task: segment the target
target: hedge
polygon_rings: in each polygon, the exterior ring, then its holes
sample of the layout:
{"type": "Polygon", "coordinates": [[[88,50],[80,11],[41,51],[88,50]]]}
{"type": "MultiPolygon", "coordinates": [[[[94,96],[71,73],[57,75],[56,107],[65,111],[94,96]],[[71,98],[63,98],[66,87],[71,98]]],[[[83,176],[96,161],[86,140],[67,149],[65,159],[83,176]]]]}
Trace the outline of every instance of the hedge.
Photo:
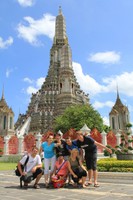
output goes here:
{"type": "Polygon", "coordinates": [[[105,172],[133,172],[133,160],[118,160],[115,158],[106,158],[98,160],[97,164],[98,168],[98,171],[105,172]]]}

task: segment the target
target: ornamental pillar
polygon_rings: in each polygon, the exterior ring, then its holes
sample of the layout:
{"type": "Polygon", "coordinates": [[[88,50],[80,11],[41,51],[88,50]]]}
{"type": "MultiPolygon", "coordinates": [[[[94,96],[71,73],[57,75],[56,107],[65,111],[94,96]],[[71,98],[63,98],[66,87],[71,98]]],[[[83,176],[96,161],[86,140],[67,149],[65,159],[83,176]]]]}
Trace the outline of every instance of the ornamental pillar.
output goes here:
{"type": "Polygon", "coordinates": [[[102,136],[102,143],[105,147],[107,144],[107,133],[104,131],[103,130],[101,134],[102,136]]]}
{"type": "Polygon", "coordinates": [[[10,136],[8,135],[4,137],[4,155],[9,155],[9,142],[10,136]]]}
{"type": "Polygon", "coordinates": [[[24,148],[24,137],[22,136],[21,135],[18,139],[19,142],[18,147],[18,154],[21,154],[19,155],[23,154],[24,148]]]}
{"type": "Polygon", "coordinates": [[[38,148],[39,150],[42,142],[42,134],[41,136],[40,131],[36,136],[36,145],[38,148]]]}

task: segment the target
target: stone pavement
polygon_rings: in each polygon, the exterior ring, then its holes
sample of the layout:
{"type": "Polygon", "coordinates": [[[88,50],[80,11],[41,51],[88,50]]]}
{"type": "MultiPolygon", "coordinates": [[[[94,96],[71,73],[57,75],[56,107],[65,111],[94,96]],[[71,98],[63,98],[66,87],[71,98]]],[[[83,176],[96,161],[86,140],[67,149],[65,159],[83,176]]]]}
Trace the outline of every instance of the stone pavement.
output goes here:
{"type": "Polygon", "coordinates": [[[19,186],[19,178],[15,176],[13,171],[0,171],[0,200],[53,200],[85,200],[117,200],[133,200],[133,174],[128,174],[126,177],[126,173],[122,175],[115,175],[115,173],[99,173],[99,180],[100,186],[99,188],[95,188],[92,186],[89,187],[84,189],[72,189],[68,188],[52,189],[48,189],[44,188],[44,179],[42,176],[40,183],[41,188],[39,189],[34,189],[33,186],[33,182],[30,184],[28,189],[21,189],[19,186]]]}

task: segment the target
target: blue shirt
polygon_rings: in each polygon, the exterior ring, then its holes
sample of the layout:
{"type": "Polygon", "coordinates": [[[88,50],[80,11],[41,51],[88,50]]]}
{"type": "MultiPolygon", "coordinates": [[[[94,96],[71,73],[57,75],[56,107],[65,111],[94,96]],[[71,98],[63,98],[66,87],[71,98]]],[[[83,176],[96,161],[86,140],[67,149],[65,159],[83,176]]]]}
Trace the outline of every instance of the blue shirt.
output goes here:
{"type": "Polygon", "coordinates": [[[70,145],[66,144],[66,148],[69,150],[71,150],[75,148],[79,150],[78,146],[77,145],[77,140],[73,140],[72,143],[72,145],[70,145]]]}
{"type": "Polygon", "coordinates": [[[48,145],[48,142],[43,142],[41,146],[44,152],[44,158],[51,158],[55,155],[54,151],[55,143],[50,143],[52,144],[48,145]]]}

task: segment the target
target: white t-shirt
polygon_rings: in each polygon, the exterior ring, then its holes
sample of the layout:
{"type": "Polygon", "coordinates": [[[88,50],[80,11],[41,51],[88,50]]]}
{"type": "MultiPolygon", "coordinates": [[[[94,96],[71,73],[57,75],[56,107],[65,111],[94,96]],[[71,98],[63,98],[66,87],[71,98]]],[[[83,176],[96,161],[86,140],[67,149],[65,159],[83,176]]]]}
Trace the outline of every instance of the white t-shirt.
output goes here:
{"type": "Polygon", "coordinates": [[[20,161],[20,162],[23,166],[27,158],[27,156],[29,156],[29,159],[25,167],[24,168],[25,173],[26,172],[30,172],[34,166],[35,167],[37,165],[43,164],[41,162],[41,160],[40,155],[37,155],[33,158],[29,153],[29,155],[25,155],[20,161]]]}

